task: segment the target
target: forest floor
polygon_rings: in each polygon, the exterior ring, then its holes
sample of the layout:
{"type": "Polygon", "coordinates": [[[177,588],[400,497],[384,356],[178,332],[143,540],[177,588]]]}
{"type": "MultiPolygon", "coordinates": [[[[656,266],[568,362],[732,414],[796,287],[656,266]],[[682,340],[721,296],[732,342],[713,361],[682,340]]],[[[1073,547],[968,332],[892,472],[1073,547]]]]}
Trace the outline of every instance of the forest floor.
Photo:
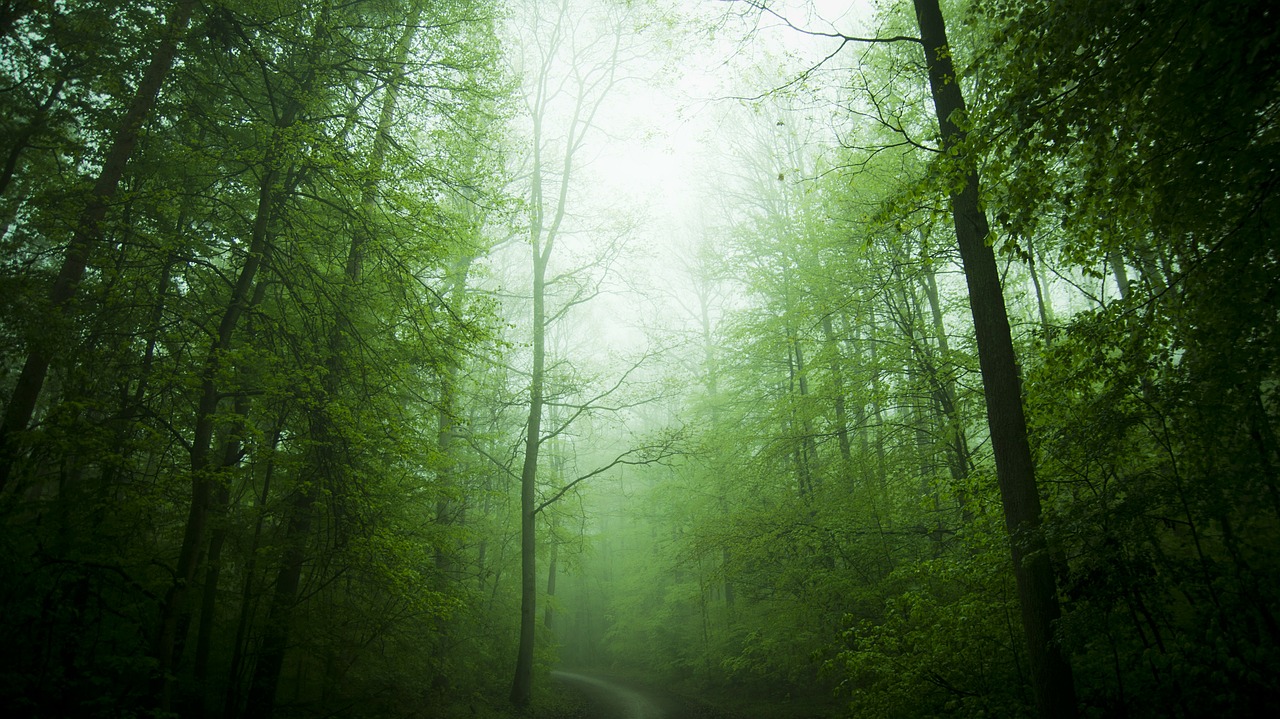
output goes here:
{"type": "Polygon", "coordinates": [[[553,672],[553,678],[568,690],[574,700],[564,708],[562,715],[549,719],[823,719],[832,715],[832,706],[803,705],[782,699],[771,701],[728,696],[690,696],[670,688],[648,685],[636,680],[613,676],[597,676],[566,672],[553,672]]]}

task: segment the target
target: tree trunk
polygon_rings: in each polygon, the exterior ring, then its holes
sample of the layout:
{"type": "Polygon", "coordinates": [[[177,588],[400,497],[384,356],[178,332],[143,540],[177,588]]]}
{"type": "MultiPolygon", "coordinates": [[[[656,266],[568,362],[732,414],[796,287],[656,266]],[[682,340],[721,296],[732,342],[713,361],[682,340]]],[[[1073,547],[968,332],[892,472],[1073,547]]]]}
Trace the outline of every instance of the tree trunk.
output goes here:
{"type": "MultiPolygon", "coordinates": [[[[439,405],[437,411],[437,448],[444,464],[442,474],[453,471],[454,463],[452,446],[456,431],[458,364],[447,358],[440,370],[440,382],[439,405]]],[[[468,254],[457,259],[450,268],[448,302],[451,314],[460,316],[467,289],[466,285],[470,266],[476,257],[468,254]]],[[[435,548],[435,566],[443,577],[450,577],[455,570],[455,562],[459,547],[453,540],[447,539],[435,548]]],[[[451,502],[443,496],[437,500],[436,521],[442,526],[453,524],[455,519],[451,511],[451,502]]]]}
{"type": "Polygon", "coordinates": [[[263,639],[248,692],[248,700],[244,716],[248,719],[268,719],[273,715],[276,693],[289,639],[292,610],[295,606],[306,556],[307,540],[310,534],[313,516],[312,509],[324,480],[318,476],[310,482],[310,486],[297,492],[294,496],[284,539],[285,544],[276,576],[275,587],[263,632],[263,639]]]}
{"type": "MultiPolygon", "coordinates": [[[[257,274],[267,263],[272,247],[270,230],[279,198],[292,192],[302,178],[299,172],[287,173],[288,160],[283,157],[284,149],[289,143],[289,133],[303,109],[303,99],[309,95],[315,79],[315,67],[308,66],[292,96],[288,98],[273,125],[269,149],[262,165],[263,170],[248,251],[202,368],[200,397],[197,406],[190,453],[192,492],[183,540],[172,585],[162,606],[155,652],[159,666],[161,710],[167,710],[170,704],[178,620],[186,611],[187,593],[200,566],[200,549],[209,514],[214,480],[209,457],[222,393],[216,382],[225,356],[231,348],[241,318],[264,299],[264,287],[257,285],[257,274]]],[[[317,38],[323,28],[317,26],[317,38]]]]}
{"type": "MultiPolygon", "coordinates": [[[[870,377],[870,384],[872,392],[872,413],[876,428],[874,442],[876,465],[875,477],[878,488],[883,490],[887,482],[887,460],[885,442],[885,422],[883,410],[883,401],[881,382],[881,369],[876,337],[870,336],[867,341],[870,377]]],[[[868,314],[869,329],[874,333],[876,326],[876,315],[873,308],[868,314]]]]}
{"type": "Polygon", "coordinates": [[[839,344],[836,339],[830,313],[823,315],[821,324],[829,356],[829,368],[831,375],[835,425],[839,449],[843,465],[842,470],[845,475],[846,482],[852,485],[852,456],[847,414],[845,403],[843,374],[841,366],[839,344]]]}
{"type": "Polygon", "coordinates": [[[1123,258],[1117,250],[1113,250],[1107,253],[1107,260],[1112,270],[1116,284],[1120,299],[1124,300],[1128,299],[1131,293],[1130,282],[1125,264],[1123,258]]]}
{"type": "MultiPolygon", "coordinates": [[[[201,599],[196,644],[193,663],[193,675],[196,693],[193,713],[202,717],[207,709],[206,697],[211,696],[204,684],[208,676],[208,663],[212,645],[213,627],[217,605],[217,597],[221,571],[221,554],[225,544],[229,529],[226,524],[231,495],[229,481],[220,481],[216,489],[213,508],[222,520],[211,533],[206,558],[205,576],[201,599]]],[[[235,400],[234,413],[236,417],[234,426],[228,434],[220,465],[221,470],[229,470],[239,464],[247,419],[251,404],[248,396],[241,394],[235,400]]]]}
{"type": "MultiPolygon", "coordinates": [[[[190,454],[192,491],[184,533],[173,582],[162,605],[155,648],[160,684],[159,703],[162,710],[167,710],[170,704],[179,619],[186,611],[187,593],[198,571],[215,480],[209,458],[221,395],[217,380],[223,358],[231,346],[240,319],[263,295],[254,291],[257,273],[265,261],[270,249],[268,230],[277,192],[278,171],[275,158],[268,158],[268,170],[263,174],[249,249],[203,366],[200,398],[198,402],[190,454]]],[[[274,135],[273,147],[281,141],[281,132],[291,124],[298,110],[296,104],[286,109],[274,135]]]]}
{"type": "MultiPolygon", "coordinates": [[[[12,139],[12,143],[0,173],[0,197],[4,194],[15,176],[22,153],[29,148],[44,129],[51,109],[58,100],[67,81],[65,77],[60,77],[55,83],[44,101],[38,106],[34,115],[27,123],[12,139]]],[[[0,232],[2,238],[7,231],[7,223],[0,232]]]]}
{"type": "MultiPolygon", "coordinates": [[[[1055,579],[1040,530],[1041,512],[1020,392],[1020,380],[994,252],[987,242],[990,227],[980,203],[978,174],[974,163],[963,155],[963,187],[950,195],[954,224],[968,287],[995,459],[1019,596],[1037,707],[1042,719],[1073,719],[1077,713],[1071,666],[1053,637],[1053,625],[1060,615],[1055,579]]],[[[965,114],[965,103],[951,59],[943,17],[937,0],[914,0],[936,113],[945,148],[964,152],[964,132],[957,124],[965,114]]]]}
{"type": "Polygon", "coordinates": [[[263,475],[262,486],[257,499],[257,516],[253,533],[248,549],[241,595],[240,609],[227,677],[227,687],[223,707],[223,719],[232,719],[239,715],[240,677],[246,654],[246,644],[256,600],[254,596],[256,589],[254,583],[259,546],[267,514],[267,510],[275,464],[275,455],[278,449],[286,419],[282,415],[276,423],[270,444],[268,458],[263,475]]]}
{"type": "Polygon", "coordinates": [[[929,305],[938,347],[938,362],[929,368],[935,401],[946,423],[945,428],[948,450],[948,465],[961,507],[964,521],[972,520],[972,510],[969,504],[965,486],[970,472],[971,461],[968,443],[960,410],[954,377],[947,368],[952,364],[950,348],[943,317],[934,269],[930,262],[926,261],[924,267],[924,289],[929,305]]]}
{"type": "Polygon", "coordinates": [[[546,586],[547,605],[544,609],[544,626],[548,634],[554,636],[555,624],[555,615],[552,601],[556,592],[556,584],[558,568],[558,555],[559,543],[553,540],[551,543],[546,586]]]}
{"type": "Polygon", "coordinates": [[[1032,238],[1026,238],[1028,267],[1030,276],[1036,296],[1038,314],[1046,340],[1048,339],[1053,317],[1052,303],[1051,298],[1046,298],[1037,263],[1037,254],[1032,238]]]}
{"type": "Polygon", "coordinates": [[[813,472],[816,461],[816,444],[813,438],[812,426],[806,414],[808,389],[807,380],[807,369],[805,365],[800,341],[788,328],[788,334],[793,335],[788,360],[792,368],[793,391],[791,399],[792,405],[792,431],[800,435],[796,441],[795,454],[797,464],[799,492],[802,498],[811,499],[816,489],[813,472]]]}
{"type": "MultiPolygon", "coordinates": [[[[719,426],[720,402],[718,391],[718,360],[713,336],[710,312],[711,290],[708,283],[714,281],[708,273],[695,282],[699,303],[699,318],[703,347],[705,375],[705,386],[710,406],[710,425],[714,428],[719,426]]],[[[730,573],[732,554],[730,547],[727,543],[721,546],[721,563],[724,599],[726,607],[732,609],[735,602],[735,592],[730,573]]],[[[727,517],[729,513],[724,493],[719,494],[718,503],[721,514],[727,517]]]]}
{"type": "Polygon", "coordinates": [[[516,668],[509,700],[517,707],[527,707],[532,697],[532,676],[536,621],[536,557],[535,494],[538,456],[540,447],[545,353],[545,319],[544,296],[546,263],[547,255],[541,251],[541,244],[535,240],[534,247],[532,372],[530,386],[530,402],[525,443],[525,453],[521,475],[521,588],[520,636],[516,668]]]}
{"type": "Polygon", "coordinates": [[[532,148],[529,237],[532,253],[532,362],[524,458],[521,473],[521,599],[519,644],[516,666],[509,699],[518,708],[528,707],[532,695],[536,618],[537,575],[536,570],[536,485],[544,396],[547,318],[545,300],[548,266],[567,210],[569,188],[577,154],[603,100],[614,83],[621,33],[612,37],[612,53],[601,78],[589,85],[578,84],[560,147],[558,185],[552,204],[544,188],[544,172],[549,174],[543,155],[547,143],[543,124],[552,101],[562,88],[554,88],[551,68],[568,23],[572,23],[570,6],[566,0],[556,10],[555,29],[545,55],[539,58],[540,68],[533,97],[529,98],[532,124],[532,148]]]}

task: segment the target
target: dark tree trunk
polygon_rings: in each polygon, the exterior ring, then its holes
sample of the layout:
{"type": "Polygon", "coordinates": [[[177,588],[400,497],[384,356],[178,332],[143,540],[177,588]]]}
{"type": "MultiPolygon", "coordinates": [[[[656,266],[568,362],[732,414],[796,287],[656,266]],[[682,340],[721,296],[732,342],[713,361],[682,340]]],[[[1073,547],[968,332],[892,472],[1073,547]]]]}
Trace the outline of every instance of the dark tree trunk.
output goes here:
{"type": "MultiPolygon", "coordinates": [[[[299,602],[298,592],[307,558],[307,544],[315,518],[315,505],[322,492],[327,490],[336,494],[344,491],[344,457],[338,456],[344,443],[341,431],[322,407],[313,415],[311,432],[315,449],[307,464],[311,479],[295,492],[292,502],[272,600],[264,628],[263,641],[249,688],[245,716],[254,719],[269,719],[273,714],[280,677],[289,643],[293,613],[299,602]]],[[[341,395],[349,374],[345,354],[356,331],[344,310],[355,303],[346,296],[361,283],[366,247],[372,238],[368,230],[359,225],[351,236],[326,353],[326,371],[321,390],[326,405],[341,395]]],[[[377,130],[370,154],[371,181],[362,190],[361,205],[367,217],[372,217],[376,206],[378,176],[382,172],[399,92],[399,76],[388,85],[382,99],[377,130]]],[[[403,66],[418,25],[422,7],[415,5],[397,45],[397,61],[403,66]]]]}
{"type": "MultiPolygon", "coordinates": [[[[43,130],[48,119],[48,112],[57,101],[66,83],[66,77],[61,77],[55,83],[45,100],[37,109],[35,115],[19,133],[11,139],[12,144],[5,159],[4,165],[0,172],[0,195],[4,194],[15,176],[22,153],[28,148],[32,146],[34,140],[43,130]]],[[[0,232],[0,237],[4,236],[4,232],[0,232]]]]}
{"type": "Polygon", "coordinates": [[[234,719],[239,713],[241,690],[240,682],[241,670],[245,662],[246,646],[256,602],[255,594],[256,588],[254,583],[259,546],[267,514],[275,463],[274,459],[283,431],[285,419],[282,415],[277,422],[271,440],[267,464],[263,474],[262,487],[257,499],[257,516],[254,530],[247,553],[248,558],[244,571],[245,580],[242,586],[240,609],[227,677],[227,689],[223,706],[223,719],[234,719]]]}
{"type": "MultiPolygon", "coordinates": [[[[971,160],[963,166],[963,186],[951,196],[955,230],[966,277],[987,406],[989,424],[1007,528],[1011,538],[1012,557],[1038,712],[1043,719],[1073,719],[1077,713],[1071,666],[1053,637],[1053,625],[1060,615],[1055,578],[1040,530],[1041,510],[1021,399],[1019,374],[993,250],[987,243],[989,225],[979,198],[979,176],[971,160]]],[[[944,20],[937,0],[914,0],[936,113],[945,148],[963,148],[964,132],[956,123],[965,113],[965,103],[951,59],[944,20]]]]}
{"type": "MultiPolygon", "coordinates": [[[[222,521],[216,523],[208,543],[204,582],[199,611],[199,620],[193,666],[194,689],[196,693],[192,710],[195,715],[203,716],[207,708],[206,698],[212,695],[204,685],[208,675],[208,664],[212,643],[218,591],[222,565],[221,556],[229,532],[226,522],[231,496],[229,479],[218,482],[212,510],[222,521]]],[[[234,405],[235,425],[229,433],[224,446],[220,467],[225,471],[239,465],[245,428],[251,404],[248,395],[238,395],[234,405]]]]}
{"type": "Polygon", "coordinates": [[[544,626],[549,634],[553,634],[555,629],[555,615],[552,601],[556,592],[556,584],[558,569],[558,542],[553,541],[551,544],[546,587],[547,605],[544,609],[544,626]]]}
{"type": "Polygon", "coordinates": [[[533,362],[530,389],[530,408],[527,422],[524,459],[521,476],[521,619],[517,662],[509,701],[517,707],[527,707],[532,697],[532,676],[536,621],[536,498],[535,493],[538,457],[541,438],[545,352],[545,320],[544,297],[545,274],[547,255],[541,252],[539,244],[534,244],[533,313],[533,362]]]}
{"type": "MultiPolygon", "coordinates": [[[[296,603],[306,556],[306,547],[312,524],[312,509],[324,480],[316,476],[307,489],[300,489],[294,496],[284,539],[285,545],[277,572],[274,591],[263,631],[263,639],[248,692],[248,699],[244,716],[248,719],[267,719],[273,715],[276,694],[290,634],[289,628],[292,612],[296,603]]],[[[325,448],[316,451],[325,453],[325,448]]]]}

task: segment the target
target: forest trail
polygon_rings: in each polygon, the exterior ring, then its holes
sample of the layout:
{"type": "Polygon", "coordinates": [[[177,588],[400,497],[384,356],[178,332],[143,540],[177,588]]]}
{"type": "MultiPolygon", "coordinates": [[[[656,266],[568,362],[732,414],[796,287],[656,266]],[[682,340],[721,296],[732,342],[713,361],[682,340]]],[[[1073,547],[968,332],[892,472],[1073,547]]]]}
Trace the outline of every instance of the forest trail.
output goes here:
{"type": "Polygon", "coordinates": [[[586,695],[595,713],[587,719],[681,719],[667,713],[654,699],[640,692],[600,678],[569,672],[553,671],[552,676],[555,680],[573,687],[586,695]]]}
{"type": "Polygon", "coordinates": [[[827,695],[798,697],[757,694],[749,697],[741,687],[728,693],[696,691],[687,695],[663,684],[649,684],[624,677],[600,676],[563,671],[552,671],[552,679],[581,696],[585,701],[576,711],[559,719],[829,719],[844,715],[843,708],[831,704],[827,695]]]}

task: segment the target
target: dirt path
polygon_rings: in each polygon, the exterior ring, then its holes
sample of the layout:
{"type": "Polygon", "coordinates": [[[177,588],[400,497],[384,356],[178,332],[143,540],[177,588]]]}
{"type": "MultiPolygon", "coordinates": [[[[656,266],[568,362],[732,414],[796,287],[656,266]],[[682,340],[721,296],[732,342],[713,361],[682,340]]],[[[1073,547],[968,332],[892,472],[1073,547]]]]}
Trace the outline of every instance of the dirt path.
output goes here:
{"type": "Polygon", "coordinates": [[[555,671],[551,673],[554,679],[579,691],[587,697],[593,715],[584,719],[683,719],[680,717],[671,715],[657,699],[634,689],[600,678],[568,672],[555,671]]]}
{"type": "Polygon", "coordinates": [[[735,698],[681,694],[663,686],[647,684],[622,677],[590,675],[564,671],[554,671],[550,674],[554,680],[582,698],[584,704],[571,715],[560,719],[822,719],[841,715],[834,703],[789,698],[753,702],[740,696],[735,698]]]}

